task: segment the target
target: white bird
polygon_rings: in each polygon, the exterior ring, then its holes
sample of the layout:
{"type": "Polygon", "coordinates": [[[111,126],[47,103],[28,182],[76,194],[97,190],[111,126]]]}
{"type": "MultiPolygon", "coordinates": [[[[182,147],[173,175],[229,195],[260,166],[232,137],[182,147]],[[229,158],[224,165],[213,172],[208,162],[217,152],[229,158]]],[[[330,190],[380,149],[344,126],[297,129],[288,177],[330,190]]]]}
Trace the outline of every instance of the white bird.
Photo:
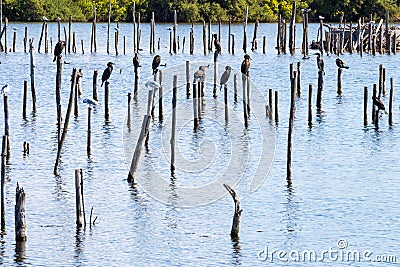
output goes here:
{"type": "Polygon", "coordinates": [[[324,17],[320,15],[319,14],[319,19],[322,20],[326,19],[324,18],[326,17],[324,17]]]}
{"type": "Polygon", "coordinates": [[[156,81],[150,80],[146,82],[145,85],[147,87],[151,87],[155,88],[153,87],[159,88],[160,86],[156,81]]]}
{"type": "Polygon", "coordinates": [[[304,13],[308,13],[311,9],[307,9],[303,8],[301,11],[304,13]]]}
{"type": "Polygon", "coordinates": [[[9,91],[10,91],[10,88],[9,84],[4,85],[1,89],[1,94],[5,96],[7,96],[9,91]]]}
{"type": "Polygon", "coordinates": [[[87,104],[96,106],[98,103],[96,100],[89,98],[85,98],[82,100],[84,101],[82,102],[87,104]]]}
{"type": "Polygon", "coordinates": [[[48,20],[44,15],[42,18],[43,21],[48,21],[48,20]]]}
{"type": "Polygon", "coordinates": [[[59,17],[57,17],[56,21],[61,21],[61,18],[59,17]]]}

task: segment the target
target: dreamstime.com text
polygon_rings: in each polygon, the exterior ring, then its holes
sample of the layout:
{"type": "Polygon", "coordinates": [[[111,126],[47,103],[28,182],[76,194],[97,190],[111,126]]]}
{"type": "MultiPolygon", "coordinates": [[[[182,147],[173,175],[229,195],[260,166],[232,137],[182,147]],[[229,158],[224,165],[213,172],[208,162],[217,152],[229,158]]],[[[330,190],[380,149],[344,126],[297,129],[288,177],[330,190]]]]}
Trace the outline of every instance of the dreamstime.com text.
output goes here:
{"type": "Polygon", "coordinates": [[[378,255],[369,250],[365,250],[361,251],[356,249],[348,249],[348,242],[344,239],[339,239],[336,244],[336,247],[331,247],[327,249],[319,251],[315,250],[279,250],[271,249],[266,245],[263,250],[258,252],[258,258],[260,261],[273,262],[371,262],[392,263],[396,263],[397,259],[395,255],[378,255]]]}

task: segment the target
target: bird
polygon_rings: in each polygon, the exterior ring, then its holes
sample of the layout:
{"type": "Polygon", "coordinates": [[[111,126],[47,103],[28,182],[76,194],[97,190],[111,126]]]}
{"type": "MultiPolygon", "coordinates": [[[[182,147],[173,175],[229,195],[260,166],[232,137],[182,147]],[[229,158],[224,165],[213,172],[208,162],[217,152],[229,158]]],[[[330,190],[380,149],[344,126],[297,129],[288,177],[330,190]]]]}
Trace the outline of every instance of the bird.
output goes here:
{"type": "Polygon", "coordinates": [[[97,101],[91,98],[84,98],[83,101],[83,103],[85,103],[89,105],[90,106],[95,106],[99,103],[97,101]]]}
{"type": "Polygon", "coordinates": [[[135,69],[138,69],[136,68],[140,67],[140,60],[137,53],[135,53],[135,56],[133,58],[133,64],[135,69]]]}
{"type": "Polygon", "coordinates": [[[326,17],[324,17],[320,15],[319,14],[319,19],[322,20],[326,19],[324,18],[326,17]]]}
{"type": "Polygon", "coordinates": [[[225,70],[221,77],[220,82],[220,90],[222,90],[222,86],[226,84],[228,82],[232,68],[230,66],[226,66],[225,69],[225,70]]]}
{"type": "Polygon", "coordinates": [[[315,53],[316,56],[317,54],[317,64],[318,70],[323,72],[324,74],[324,62],[322,58],[321,59],[321,54],[319,53],[315,53]]]}
{"type": "Polygon", "coordinates": [[[340,68],[344,68],[348,69],[350,67],[348,66],[347,66],[345,62],[340,58],[337,58],[336,61],[336,65],[340,68]]]}
{"type": "Polygon", "coordinates": [[[167,30],[170,31],[174,28],[171,27],[168,27],[167,30]]]}
{"type": "Polygon", "coordinates": [[[44,15],[42,18],[43,21],[48,21],[48,20],[44,15]]]}
{"type": "Polygon", "coordinates": [[[250,56],[247,54],[245,54],[244,57],[244,59],[241,65],[241,72],[246,75],[248,76],[249,69],[250,65],[250,56]]]}
{"type": "Polygon", "coordinates": [[[382,110],[386,113],[387,113],[385,109],[385,105],[384,105],[383,101],[375,96],[372,96],[373,103],[378,109],[379,110],[377,111],[382,110]]]}
{"type": "Polygon", "coordinates": [[[63,20],[59,17],[57,17],[56,21],[60,21],[63,20]]]}
{"type": "Polygon", "coordinates": [[[218,36],[217,34],[213,34],[214,42],[215,49],[220,55],[221,53],[221,47],[219,39],[218,41],[218,36]]]}
{"type": "Polygon", "coordinates": [[[19,29],[15,27],[12,29],[16,31],[19,29]]]}
{"type": "Polygon", "coordinates": [[[194,73],[194,80],[200,82],[204,82],[205,78],[205,67],[207,66],[200,66],[198,70],[194,73]]]}
{"type": "Polygon", "coordinates": [[[113,70],[113,64],[112,62],[108,62],[107,64],[107,68],[103,71],[102,78],[102,82],[101,86],[103,86],[103,83],[109,79],[113,70]]]}
{"type": "Polygon", "coordinates": [[[58,41],[56,45],[55,44],[54,52],[54,56],[53,63],[56,59],[56,58],[62,54],[62,52],[66,45],[65,41],[60,41],[62,40],[58,41]]]}
{"type": "Polygon", "coordinates": [[[311,9],[307,9],[303,8],[301,11],[304,13],[308,13],[311,9]]]}
{"type": "Polygon", "coordinates": [[[119,28],[118,27],[113,28],[116,29],[114,30],[118,32],[119,30],[119,28]]]}
{"type": "Polygon", "coordinates": [[[1,89],[1,94],[5,96],[7,96],[9,91],[10,91],[10,88],[9,84],[4,85],[1,89]]]}
{"type": "Polygon", "coordinates": [[[160,86],[156,81],[152,80],[148,80],[145,84],[146,87],[150,87],[155,88],[153,87],[159,88],[160,86]]]}
{"type": "Polygon", "coordinates": [[[156,55],[153,59],[152,63],[153,75],[155,75],[157,73],[158,69],[159,66],[161,61],[161,57],[158,55],[156,55]]]}

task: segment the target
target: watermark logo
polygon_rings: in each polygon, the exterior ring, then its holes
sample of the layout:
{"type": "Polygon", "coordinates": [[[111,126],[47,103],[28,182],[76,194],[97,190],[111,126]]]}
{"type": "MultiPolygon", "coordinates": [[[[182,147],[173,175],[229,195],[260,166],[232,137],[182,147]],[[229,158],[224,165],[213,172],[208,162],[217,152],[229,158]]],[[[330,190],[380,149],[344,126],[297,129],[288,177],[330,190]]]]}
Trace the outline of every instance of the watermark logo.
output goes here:
{"type": "Polygon", "coordinates": [[[336,243],[336,246],[320,250],[292,250],[272,249],[266,246],[258,252],[257,256],[260,261],[271,262],[371,262],[392,263],[396,263],[397,259],[395,255],[374,254],[372,251],[368,250],[349,249],[347,240],[343,239],[339,239],[336,243]]]}
{"type": "MultiPolygon", "coordinates": [[[[248,128],[244,128],[243,101],[243,81],[239,68],[233,67],[228,82],[228,108],[229,120],[225,120],[224,88],[220,86],[220,78],[225,70],[225,65],[203,62],[190,62],[190,97],[186,98],[186,63],[162,70],[162,99],[164,106],[163,122],[158,122],[159,103],[160,97],[156,93],[154,116],[151,123],[148,149],[144,148],[134,182],[148,194],[161,202],[170,203],[174,200],[174,205],[182,207],[190,207],[208,204],[222,197],[227,193],[223,186],[224,182],[234,187],[242,180],[247,183],[249,192],[254,192],[259,188],[268,175],[273,159],[275,151],[275,129],[266,116],[266,106],[267,102],[264,96],[268,88],[260,88],[255,84],[250,82],[250,111],[248,119],[248,128]],[[194,131],[193,84],[194,74],[201,66],[205,66],[204,93],[199,102],[202,109],[198,130],[194,131]],[[176,115],[176,138],[174,171],[171,173],[172,100],[173,81],[174,74],[178,79],[177,89],[178,93],[175,111],[176,115]],[[217,97],[213,97],[214,85],[214,68],[217,68],[217,85],[216,89],[217,97]],[[237,93],[237,102],[232,101],[237,93]],[[234,84],[236,80],[236,91],[234,84]]],[[[136,126],[134,131],[125,130],[123,138],[126,163],[129,168],[138,138],[142,119],[147,110],[146,104],[148,88],[142,86],[139,90],[139,100],[132,101],[131,124],[136,126]]]]}

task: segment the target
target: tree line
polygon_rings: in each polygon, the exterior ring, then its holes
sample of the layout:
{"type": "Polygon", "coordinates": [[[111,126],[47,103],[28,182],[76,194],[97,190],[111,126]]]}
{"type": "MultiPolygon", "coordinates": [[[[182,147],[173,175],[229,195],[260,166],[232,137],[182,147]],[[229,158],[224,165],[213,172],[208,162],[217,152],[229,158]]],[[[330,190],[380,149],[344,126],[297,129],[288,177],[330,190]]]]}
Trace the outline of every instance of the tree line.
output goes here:
{"type": "MultiPolygon", "coordinates": [[[[292,1],[278,0],[133,0],[111,0],[111,21],[132,21],[132,11],[134,1],[136,12],[140,12],[142,21],[146,22],[150,21],[151,13],[155,13],[156,22],[173,22],[173,11],[177,11],[179,22],[198,22],[203,20],[226,21],[230,19],[234,22],[240,22],[244,20],[247,5],[249,9],[249,21],[276,22],[278,14],[282,14],[287,19],[291,16],[292,1]]],[[[70,15],[74,21],[93,21],[95,6],[97,11],[97,21],[107,21],[110,0],[3,0],[3,16],[12,21],[41,21],[43,16],[54,22],[58,17],[67,21],[70,15]]],[[[302,9],[310,9],[309,16],[311,21],[316,21],[320,15],[325,17],[327,21],[338,21],[342,19],[355,21],[362,17],[369,17],[371,13],[374,19],[383,18],[386,10],[389,10],[391,20],[397,20],[400,15],[400,0],[301,0],[296,2],[299,20],[302,9]]]]}

